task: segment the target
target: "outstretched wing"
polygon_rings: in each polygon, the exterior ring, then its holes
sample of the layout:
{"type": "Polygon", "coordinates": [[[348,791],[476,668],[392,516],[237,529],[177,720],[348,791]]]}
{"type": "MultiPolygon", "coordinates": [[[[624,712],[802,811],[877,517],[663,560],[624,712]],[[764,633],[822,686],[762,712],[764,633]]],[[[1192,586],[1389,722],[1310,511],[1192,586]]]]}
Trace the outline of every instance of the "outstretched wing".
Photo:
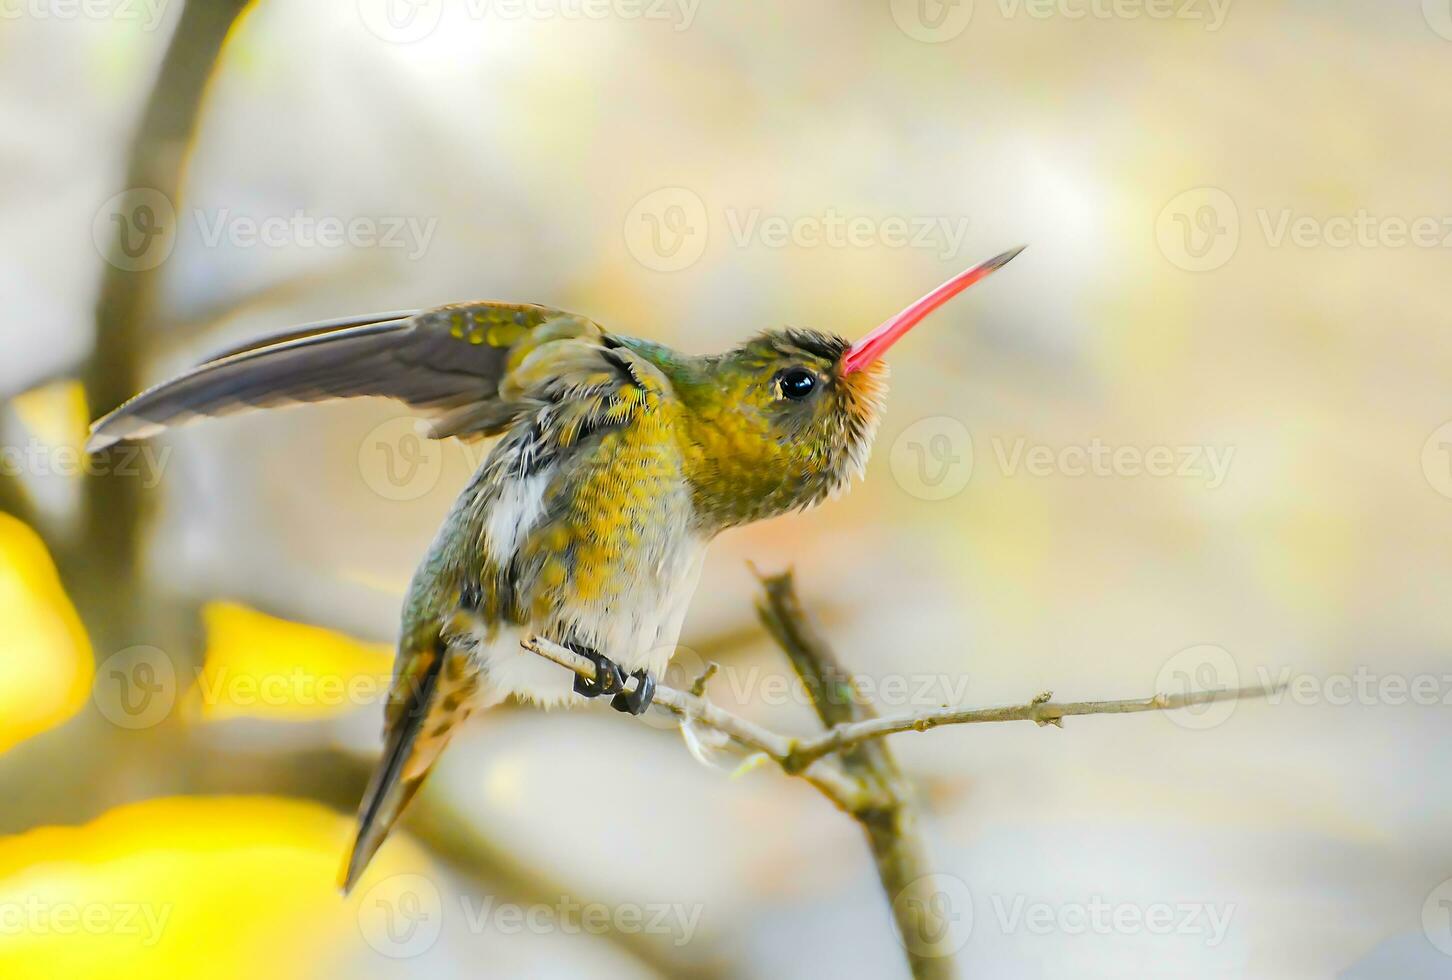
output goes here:
{"type": "Polygon", "coordinates": [[[574,336],[604,337],[604,331],[590,320],[540,305],[477,302],[442,307],[419,313],[401,313],[349,318],[296,328],[263,342],[226,353],[133,398],[93,425],[88,449],[94,453],[122,440],[146,438],[199,417],[226,415],[250,409],[362,396],[395,398],[435,418],[434,437],[496,433],[514,417],[515,409],[500,397],[500,381],[529,348],[542,340],[574,336]]]}

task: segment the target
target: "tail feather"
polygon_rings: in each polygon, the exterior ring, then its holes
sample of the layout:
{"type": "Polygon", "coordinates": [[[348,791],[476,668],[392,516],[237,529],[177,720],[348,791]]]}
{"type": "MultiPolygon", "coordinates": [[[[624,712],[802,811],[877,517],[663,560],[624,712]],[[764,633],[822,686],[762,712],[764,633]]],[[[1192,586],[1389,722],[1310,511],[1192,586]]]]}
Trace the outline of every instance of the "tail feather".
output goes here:
{"type": "MultiPolygon", "coordinates": [[[[374,855],[378,851],[395,822],[421,786],[429,771],[430,759],[421,766],[415,756],[420,734],[430,713],[445,652],[438,649],[414,684],[406,675],[401,675],[395,689],[396,699],[391,708],[384,752],[360,803],[357,832],[353,846],[340,874],[339,885],[345,895],[351,891],[374,855]]],[[[434,746],[432,756],[442,746],[434,746]]]]}

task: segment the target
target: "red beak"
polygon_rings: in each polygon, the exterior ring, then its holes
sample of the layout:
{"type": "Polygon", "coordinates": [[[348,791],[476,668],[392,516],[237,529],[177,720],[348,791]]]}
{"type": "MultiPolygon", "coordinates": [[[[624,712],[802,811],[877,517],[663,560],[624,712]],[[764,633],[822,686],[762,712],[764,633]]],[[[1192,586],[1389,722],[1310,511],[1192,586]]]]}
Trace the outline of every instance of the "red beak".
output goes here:
{"type": "Polygon", "coordinates": [[[1019,246],[955,276],[880,325],[854,344],[843,357],[843,374],[850,374],[877,360],[895,343],[932,312],[972,285],[1008,263],[1027,246],[1019,246]]]}

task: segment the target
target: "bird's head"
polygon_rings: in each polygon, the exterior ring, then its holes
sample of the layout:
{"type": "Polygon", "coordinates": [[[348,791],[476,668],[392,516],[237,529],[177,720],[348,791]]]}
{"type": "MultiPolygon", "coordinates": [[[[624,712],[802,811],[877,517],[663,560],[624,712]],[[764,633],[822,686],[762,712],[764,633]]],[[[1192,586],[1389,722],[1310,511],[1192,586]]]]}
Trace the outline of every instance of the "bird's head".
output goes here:
{"type": "Polygon", "coordinates": [[[854,343],[829,333],[799,328],[766,331],[730,352],[698,361],[687,377],[672,378],[688,414],[685,428],[687,473],[701,518],[717,529],[811,506],[846,489],[854,477],[863,475],[885,401],[887,369],[880,357],[897,341],[934,310],[1017,255],[1018,248],[955,276],[854,343]]]}

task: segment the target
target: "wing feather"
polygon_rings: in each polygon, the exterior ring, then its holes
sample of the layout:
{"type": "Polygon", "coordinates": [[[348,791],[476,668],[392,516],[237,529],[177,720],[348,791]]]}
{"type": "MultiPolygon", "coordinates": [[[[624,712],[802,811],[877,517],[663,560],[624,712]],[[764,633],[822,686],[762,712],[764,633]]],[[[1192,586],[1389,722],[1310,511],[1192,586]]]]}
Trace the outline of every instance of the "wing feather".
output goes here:
{"type": "Polygon", "coordinates": [[[227,415],[246,410],[361,396],[389,397],[441,419],[435,435],[464,435],[496,431],[514,416],[500,401],[500,384],[517,349],[530,347],[535,334],[603,337],[605,332],[591,321],[544,306],[482,302],[448,306],[400,318],[392,314],[347,318],[299,327],[265,341],[230,351],[139,395],[95,423],[87,449],[96,452],[125,439],[143,439],[198,417],[227,415]]]}

